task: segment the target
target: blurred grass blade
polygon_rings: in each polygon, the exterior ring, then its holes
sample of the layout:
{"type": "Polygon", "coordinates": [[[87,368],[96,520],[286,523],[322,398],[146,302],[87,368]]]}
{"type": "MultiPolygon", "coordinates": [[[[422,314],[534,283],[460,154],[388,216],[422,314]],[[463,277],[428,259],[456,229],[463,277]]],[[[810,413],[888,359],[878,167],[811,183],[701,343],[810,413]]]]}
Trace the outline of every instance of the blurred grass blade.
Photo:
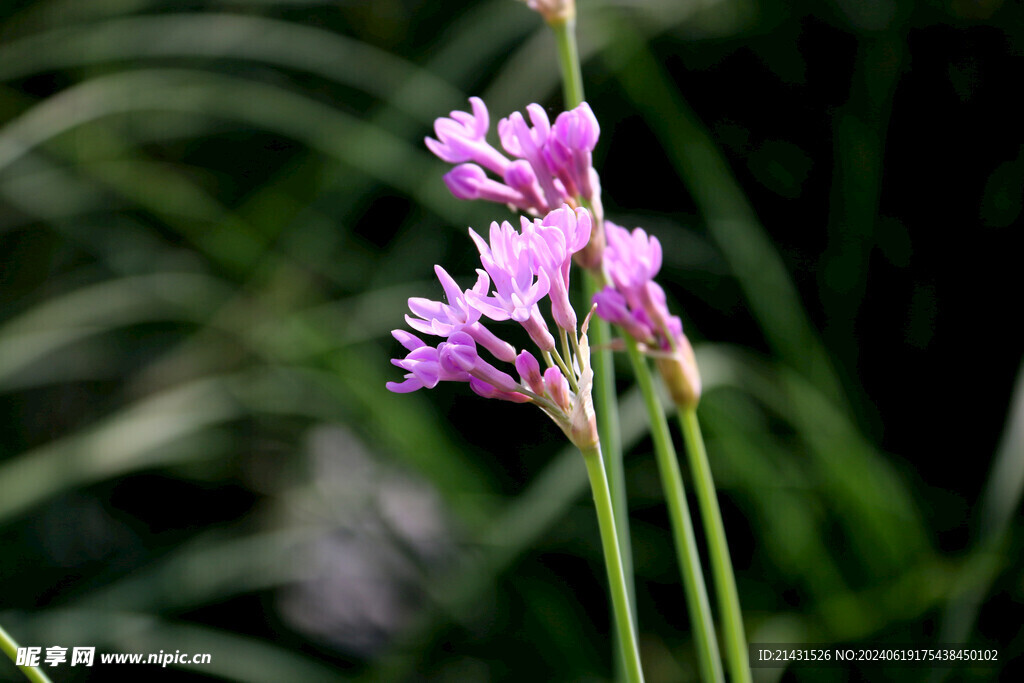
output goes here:
{"type": "Polygon", "coordinates": [[[244,593],[254,592],[282,585],[299,579],[302,569],[294,560],[297,551],[329,530],[313,528],[297,528],[232,537],[220,531],[208,533],[174,550],[170,556],[160,559],[153,565],[119,579],[111,584],[89,592],[73,603],[76,608],[138,613],[155,613],[190,610],[244,593]]]}
{"type": "MultiPolygon", "coordinates": [[[[840,642],[867,638],[891,622],[917,619],[940,604],[951,589],[954,576],[950,562],[926,553],[901,567],[899,572],[877,576],[868,588],[852,588],[844,574],[850,568],[845,554],[836,552],[833,544],[827,544],[829,522],[822,513],[830,503],[830,494],[817,486],[804,470],[792,448],[770,437],[761,417],[754,415],[753,398],[738,392],[717,392],[705,397],[700,410],[713,436],[708,446],[716,456],[716,466],[724,472],[719,481],[742,489],[757,511],[750,518],[754,533],[794,590],[808,590],[809,614],[816,620],[814,632],[840,642]]],[[[698,347],[698,357],[703,366],[721,352],[712,348],[698,347]]],[[[758,636],[762,642],[774,642],[758,636]]]]}
{"type": "Polygon", "coordinates": [[[1007,553],[1010,546],[1008,536],[1024,492],[1024,365],[1018,372],[1004,429],[982,497],[978,516],[979,538],[968,563],[959,578],[961,590],[948,604],[942,619],[939,642],[966,643],[973,628],[982,604],[993,583],[1008,562],[1007,553]]]}
{"type": "Polygon", "coordinates": [[[186,438],[238,415],[238,407],[225,390],[221,379],[203,379],[141,400],[116,414],[76,434],[62,438],[9,459],[0,464],[0,523],[59,492],[132,471],[196,457],[209,457],[217,451],[191,447],[179,450],[172,447],[186,438]]]}
{"type": "Polygon", "coordinates": [[[197,71],[172,70],[141,70],[94,78],[47,98],[0,129],[0,173],[32,148],[70,129],[113,114],[159,110],[183,111],[227,118],[288,136],[339,160],[384,183],[402,190],[441,216],[449,215],[453,203],[440,183],[426,185],[422,182],[428,162],[427,154],[380,129],[314,100],[278,87],[238,78],[197,71]]]}
{"type": "MultiPolygon", "coordinates": [[[[885,31],[865,38],[858,45],[856,67],[851,79],[850,97],[834,116],[835,155],[828,224],[829,243],[823,255],[821,273],[823,308],[830,311],[824,333],[828,340],[843,340],[856,337],[859,311],[867,292],[870,256],[877,243],[876,228],[883,187],[886,141],[893,100],[906,57],[903,41],[896,31],[885,31]]],[[[844,349],[854,357],[844,359],[844,365],[856,368],[860,347],[853,344],[844,349]]]]}
{"type": "Polygon", "coordinates": [[[439,113],[424,109],[422,103],[392,96],[396,84],[416,80],[437,99],[454,102],[462,99],[461,93],[435,74],[365,42],[332,32],[278,20],[241,14],[194,13],[127,17],[67,27],[29,36],[0,45],[0,80],[15,80],[42,72],[122,61],[133,62],[142,59],[181,58],[237,59],[264,62],[278,67],[304,71],[364,91],[401,108],[404,113],[419,122],[429,124],[439,113]]]}
{"type": "Polygon", "coordinates": [[[609,46],[608,61],[628,96],[651,124],[653,131],[662,141],[666,152],[697,204],[716,243],[730,264],[765,335],[779,356],[807,377],[830,399],[842,401],[842,394],[830,360],[807,317],[798,293],[781,259],[714,142],[642,39],[623,21],[615,24],[615,41],[609,46]]]}
{"type": "Polygon", "coordinates": [[[153,321],[176,319],[199,323],[227,293],[224,284],[207,276],[185,273],[162,273],[106,281],[62,295],[50,298],[0,327],[0,390],[9,389],[9,382],[13,376],[54,353],[80,342],[87,337],[101,334],[118,327],[153,321]]]}
{"type": "Polygon", "coordinates": [[[857,555],[878,573],[884,575],[931,552],[925,525],[910,493],[898,474],[882,455],[875,450],[842,410],[799,374],[785,367],[773,367],[743,350],[717,347],[729,355],[738,374],[737,383],[792,426],[801,440],[808,446],[814,469],[828,494],[828,503],[836,512],[851,538],[864,553],[857,555]]]}
{"type": "MultiPolygon", "coordinates": [[[[754,536],[792,586],[808,593],[811,602],[822,602],[849,590],[838,561],[825,544],[823,505],[812,482],[800,466],[790,449],[770,436],[752,404],[753,399],[741,392],[721,392],[706,395],[701,406],[701,414],[711,436],[708,445],[718,473],[719,495],[731,497],[730,489],[737,488],[747,495],[755,511],[748,519],[754,536]]],[[[867,606],[854,602],[839,615],[827,611],[822,615],[825,627],[833,634],[844,628],[863,631],[875,622],[867,606]]],[[[705,367],[704,360],[716,351],[704,347],[698,347],[698,361],[705,367]]],[[[748,584],[740,572],[737,578],[741,593],[748,584]]],[[[751,623],[748,628],[752,632],[757,630],[751,623]]]]}
{"type": "Polygon", "coordinates": [[[1003,434],[996,453],[988,482],[981,499],[980,530],[983,538],[1004,533],[1020,505],[1024,486],[1024,365],[1018,372],[1008,411],[1003,434]]]}

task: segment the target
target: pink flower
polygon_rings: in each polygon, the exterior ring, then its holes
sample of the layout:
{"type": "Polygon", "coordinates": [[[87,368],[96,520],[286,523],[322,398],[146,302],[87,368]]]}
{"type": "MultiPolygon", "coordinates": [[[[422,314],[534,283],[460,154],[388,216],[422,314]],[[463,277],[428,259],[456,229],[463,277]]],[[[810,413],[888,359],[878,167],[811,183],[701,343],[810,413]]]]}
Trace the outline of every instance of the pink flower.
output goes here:
{"type": "Polygon", "coordinates": [[[507,221],[502,223],[492,222],[490,230],[490,243],[486,242],[473,229],[469,231],[479,251],[482,265],[493,282],[494,294],[487,296],[467,291],[467,297],[471,304],[487,317],[497,321],[512,319],[522,324],[537,345],[544,350],[554,349],[554,341],[539,311],[538,302],[547,295],[550,287],[549,276],[538,260],[534,245],[534,224],[524,217],[521,222],[523,231],[518,233],[507,221]]]}
{"type": "Polygon", "coordinates": [[[452,111],[449,118],[443,117],[436,119],[434,127],[437,139],[425,137],[425,143],[429,150],[444,161],[451,163],[475,162],[502,176],[510,161],[485,140],[489,127],[489,116],[485,103],[479,98],[471,96],[470,101],[473,112],[452,111]]]}
{"type": "Polygon", "coordinates": [[[447,337],[456,332],[466,332],[489,351],[497,358],[509,362],[515,361],[516,353],[514,347],[496,336],[479,322],[482,313],[467,301],[466,296],[471,292],[483,295],[489,290],[490,282],[485,272],[479,272],[477,282],[471,290],[463,292],[451,276],[441,266],[435,265],[435,272],[442,285],[448,304],[417,297],[409,298],[408,303],[410,310],[416,317],[406,315],[406,320],[410,327],[425,334],[447,337]]]}
{"type": "Polygon", "coordinates": [[[396,330],[391,334],[411,352],[404,358],[391,360],[392,364],[407,371],[404,381],[400,383],[388,382],[386,386],[388,390],[398,393],[408,393],[423,388],[432,388],[442,381],[469,381],[469,374],[447,364],[442,365],[439,350],[426,344],[418,338],[401,330],[396,330]]]}
{"type": "Polygon", "coordinates": [[[574,109],[560,114],[557,118],[546,146],[546,156],[549,166],[570,194],[579,195],[591,201],[595,199],[595,190],[599,190],[599,183],[596,179],[596,173],[592,167],[592,152],[599,138],[600,127],[589,105],[585,102],[574,109]]]}
{"type": "Polygon", "coordinates": [[[640,290],[658,274],[662,264],[662,252],[660,243],[656,237],[649,236],[639,227],[631,232],[609,221],[605,221],[605,235],[607,242],[604,257],[605,268],[616,288],[634,305],[640,300],[640,290]]]}
{"type": "Polygon", "coordinates": [[[522,218],[520,232],[507,222],[491,224],[488,242],[470,228],[470,234],[479,251],[481,263],[476,284],[470,290],[463,290],[441,265],[434,268],[445,294],[445,302],[418,297],[408,299],[411,314],[405,317],[410,327],[419,332],[445,338],[434,347],[408,331],[396,330],[392,334],[407,351],[406,357],[390,361],[406,372],[402,382],[387,382],[387,388],[394,393],[408,393],[447,381],[465,382],[480,396],[514,402],[534,402],[550,416],[573,442],[587,449],[597,437],[590,397],[593,373],[589,365],[589,349],[585,326],[581,335],[576,335],[576,317],[567,297],[569,265],[573,252],[586,242],[590,229],[590,214],[584,209],[573,210],[566,206],[538,220],[522,218]],[[496,321],[512,320],[519,323],[538,347],[548,368],[542,372],[538,358],[525,349],[517,354],[514,348],[481,324],[484,316],[496,321]],[[550,294],[555,321],[573,334],[573,350],[562,358],[540,310],[539,302],[550,294]],[[514,364],[519,379],[480,356],[479,347],[486,348],[496,360],[514,364]]]}
{"type": "Polygon", "coordinates": [[[544,152],[551,129],[550,122],[543,108],[537,104],[530,104],[527,108],[533,127],[528,126],[522,114],[514,112],[507,118],[499,121],[498,130],[502,145],[509,154],[525,159],[531,166],[543,191],[547,208],[553,208],[562,202],[566,196],[564,189],[556,187],[552,170],[546,161],[544,152]]]}
{"type": "Polygon", "coordinates": [[[443,178],[456,199],[480,199],[505,204],[515,209],[536,215],[548,213],[563,204],[578,206],[584,199],[600,214],[600,181],[592,166],[592,152],[599,138],[600,127],[589,105],[585,103],[558,116],[553,127],[544,108],[537,104],[528,105],[529,124],[521,113],[515,112],[499,121],[497,128],[501,144],[511,160],[486,141],[490,115],[481,99],[470,98],[473,113],[456,111],[435,121],[436,138],[425,138],[428,149],[444,161],[458,165],[443,178]]]}
{"type": "Polygon", "coordinates": [[[535,220],[535,234],[542,244],[538,246],[538,255],[541,267],[546,270],[551,283],[549,293],[553,318],[559,327],[571,333],[576,330],[577,319],[568,294],[571,263],[573,255],[585,247],[590,240],[592,220],[589,212],[582,208],[574,210],[567,205],[548,213],[543,219],[535,220]]]}

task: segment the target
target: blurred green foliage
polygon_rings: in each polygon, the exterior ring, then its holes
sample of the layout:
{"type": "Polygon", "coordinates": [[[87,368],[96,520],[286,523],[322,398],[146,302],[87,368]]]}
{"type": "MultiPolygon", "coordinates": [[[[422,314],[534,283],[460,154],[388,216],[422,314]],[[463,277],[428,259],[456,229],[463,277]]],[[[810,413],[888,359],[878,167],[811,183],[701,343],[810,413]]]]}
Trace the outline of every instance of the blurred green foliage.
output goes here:
{"type": "MultiPolygon", "coordinates": [[[[39,0],[3,4],[0,27],[0,620],[23,644],[95,645],[103,652],[210,651],[211,666],[146,671],[147,680],[598,681],[611,676],[607,599],[583,465],[538,411],[480,400],[456,387],[399,397],[384,391],[407,296],[438,294],[430,266],[440,262],[465,280],[474,264],[464,229],[506,217],[501,208],[456,202],[439,181],[444,169],[420,144],[435,118],[481,94],[496,118],[535,101],[560,109],[553,41],[537,17],[518,2],[243,0],[39,0]]],[[[1019,91],[1024,19],[1019,2],[756,3],[749,0],[579,0],[579,33],[588,96],[603,125],[597,159],[610,217],[655,232],[667,247],[663,280],[695,341],[707,389],[702,407],[751,642],[968,643],[999,648],[1004,663],[1024,654],[1019,510],[1024,473],[1024,393],[1017,265],[1024,179],[1019,91]]],[[[643,650],[650,682],[693,680],[696,668],[642,410],[622,365],[623,414],[643,650]]],[[[935,680],[942,671],[759,669],[757,681],[935,680]]],[[[131,667],[53,670],[54,681],[138,679],[131,667]]],[[[1010,669],[957,669],[955,681],[1014,675],[1010,669]]],[[[16,680],[15,668],[0,661],[0,677],[16,680]]]]}

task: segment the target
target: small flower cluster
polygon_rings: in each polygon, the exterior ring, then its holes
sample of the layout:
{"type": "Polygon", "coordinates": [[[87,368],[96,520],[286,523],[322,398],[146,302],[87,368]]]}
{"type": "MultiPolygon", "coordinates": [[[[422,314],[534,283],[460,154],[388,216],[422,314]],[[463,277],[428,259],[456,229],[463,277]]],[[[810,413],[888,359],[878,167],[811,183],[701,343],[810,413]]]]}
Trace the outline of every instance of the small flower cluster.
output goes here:
{"type": "Polygon", "coordinates": [[[601,128],[587,103],[559,115],[552,126],[544,109],[538,103],[527,106],[531,126],[519,111],[499,121],[497,128],[502,147],[511,159],[486,141],[490,121],[487,107],[480,98],[474,97],[470,99],[472,112],[452,111],[449,118],[438,118],[434,126],[437,139],[425,138],[426,147],[443,161],[458,165],[443,177],[453,196],[463,200],[480,199],[506,204],[512,209],[538,216],[543,215],[565,204],[575,207],[585,202],[593,209],[599,222],[601,217],[599,176],[592,166],[592,152],[599,138],[601,128]],[[493,173],[499,180],[490,177],[486,171],[493,173]]]}
{"type": "Polygon", "coordinates": [[[425,138],[426,146],[442,160],[456,165],[443,179],[456,198],[491,200],[540,218],[522,217],[519,232],[509,222],[492,223],[487,241],[470,228],[482,264],[475,286],[464,291],[441,266],[434,266],[448,303],[410,297],[407,323],[416,332],[445,338],[435,347],[409,332],[397,329],[392,334],[410,353],[391,362],[406,371],[405,380],[386,385],[393,392],[406,393],[447,381],[466,382],[480,396],[516,402],[532,402],[544,409],[576,444],[591,438],[594,422],[590,399],[591,373],[585,321],[582,338],[568,292],[572,260],[607,277],[611,283],[594,297],[596,313],[633,337],[655,359],[677,404],[695,404],[701,388],[692,351],[679,319],[668,312],[664,290],[654,281],[662,263],[661,243],[638,228],[631,232],[601,218],[600,184],[591,156],[600,134],[598,123],[587,103],[559,115],[552,126],[543,108],[534,103],[527,107],[532,127],[518,111],[498,123],[498,135],[507,156],[485,140],[490,126],[488,110],[482,100],[470,97],[472,113],[456,111],[435,121],[436,138],[425,138]],[[485,327],[483,319],[518,322],[525,330],[547,365],[546,371],[530,350],[520,351],[485,327]],[[547,296],[561,348],[541,312],[539,303],[547,296]],[[519,380],[479,355],[482,347],[494,360],[514,364],[519,380]]]}
{"type": "Polygon", "coordinates": [[[682,333],[680,318],[669,314],[664,291],[654,280],[662,265],[662,249],[658,239],[637,228],[631,232],[607,220],[605,226],[607,245],[604,255],[605,270],[611,282],[594,297],[598,315],[621,328],[639,342],[652,349],[671,350],[682,333]]]}
{"type": "Polygon", "coordinates": [[[604,221],[607,246],[604,252],[604,268],[611,283],[593,297],[597,314],[602,318],[618,326],[639,343],[654,356],[675,402],[681,405],[695,404],[699,398],[701,385],[691,345],[683,331],[681,320],[669,312],[664,291],[654,280],[662,265],[662,250],[659,240],[637,227],[631,232],[609,221],[604,221]]]}
{"type": "Polygon", "coordinates": [[[590,396],[592,377],[584,322],[582,338],[578,333],[576,316],[568,297],[570,267],[573,255],[588,244],[593,224],[588,210],[566,206],[547,213],[542,219],[522,218],[520,232],[507,222],[491,224],[488,241],[470,229],[483,266],[473,287],[464,291],[442,267],[434,266],[448,303],[410,297],[407,323],[418,332],[446,339],[435,347],[403,329],[392,334],[410,353],[391,362],[407,372],[403,382],[389,382],[386,388],[399,394],[436,386],[441,381],[468,382],[472,390],[481,396],[516,402],[532,402],[544,409],[576,445],[587,445],[597,438],[590,396]],[[538,359],[528,350],[518,351],[482,324],[483,317],[495,321],[513,320],[523,326],[548,366],[542,374],[538,359]],[[539,305],[546,296],[550,302],[550,310],[562,347],[561,353],[539,305]],[[481,356],[478,347],[485,349],[495,360],[515,364],[518,380],[481,356]]]}

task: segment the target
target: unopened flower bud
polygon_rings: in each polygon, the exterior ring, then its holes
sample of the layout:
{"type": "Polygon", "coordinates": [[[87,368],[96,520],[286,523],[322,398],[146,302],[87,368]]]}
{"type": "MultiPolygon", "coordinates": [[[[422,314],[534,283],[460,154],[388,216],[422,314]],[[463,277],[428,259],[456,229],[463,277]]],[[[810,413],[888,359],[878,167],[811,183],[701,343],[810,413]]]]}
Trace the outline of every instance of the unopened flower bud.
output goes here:
{"type": "Polygon", "coordinates": [[[523,382],[530,390],[539,395],[543,395],[545,390],[539,363],[535,357],[527,350],[523,350],[515,360],[515,366],[523,382]]]}
{"type": "Polygon", "coordinates": [[[585,247],[574,254],[574,260],[583,268],[590,271],[596,271],[600,270],[606,246],[606,241],[604,231],[602,225],[604,221],[594,220],[589,240],[585,247]]]}
{"type": "Polygon", "coordinates": [[[548,24],[564,22],[575,18],[575,0],[525,0],[527,6],[540,14],[548,24]]]}
{"type": "Polygon", "coordinates": [[[529,162],[523,159],[518,159],[510,163],[504,175],[504,181],[508,186],[522,195],[531,207],[546,207],[545,201],[541,195],[541,189],[535,172],[529,162]]]}
{"type": "Polygon", "coordinates": [[[567,413],[571,412],[572,406],[572,399],[569,385],[561,370],[556,367],[549,367],[544,373],[543,377],[546,393],[553,401],[557,406],[567,413]]]}
{"type": "Polygon", "coordinates": [[[696,407],[701,397],[702,386],[693,348],[685,335],[681,334],[675,339],[675,352],[670,356],[658,357],[656,361],[663,380],[674,403],[679,407],[690,408],[696,407]]]}
{"type": "Polygon", "coordinates": [[[486,174],[477,164],[465,163],[455,167],[442,178],[452,194],[458,199],[467,200],[477,199],[480,195],[479,187],[486,181],[486,174]]]}

